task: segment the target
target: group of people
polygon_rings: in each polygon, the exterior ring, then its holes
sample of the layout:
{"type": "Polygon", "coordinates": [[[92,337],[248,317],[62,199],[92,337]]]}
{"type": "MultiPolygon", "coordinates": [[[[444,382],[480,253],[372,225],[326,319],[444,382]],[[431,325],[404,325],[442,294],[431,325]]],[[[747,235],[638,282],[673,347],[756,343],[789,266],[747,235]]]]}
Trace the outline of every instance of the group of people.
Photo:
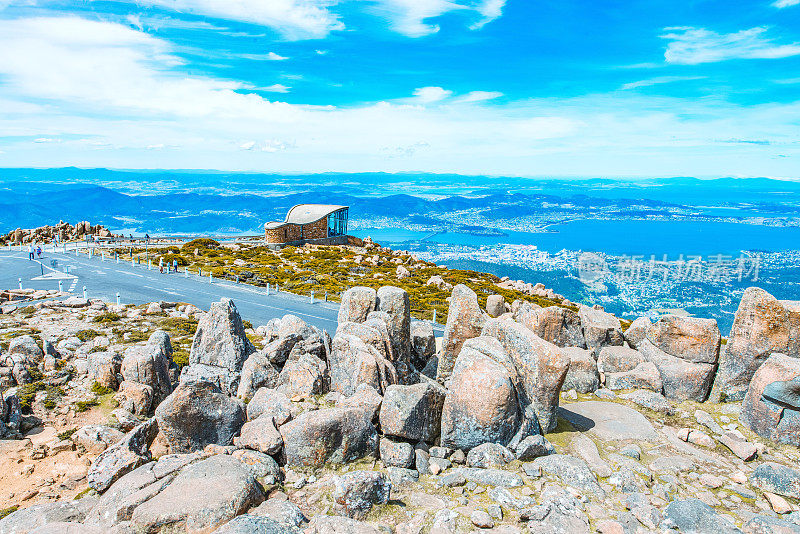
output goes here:
{"type": "Polygon", "coordinates": [[[33,244],[29,244],[28,247],[29,261],[33,261],[36,257],[41,258],[42,250],[42,249],[40,245],[36,245],[35,249],[33,244]]]}
{"type": "MultiPolygon", "coordinates": [[[[173,272],[178,273],[178,263],[176,259],[171,262],[166,262],[167,268],[167,273],[173,272]]],[[[164,274],[164,262],[162,257],[159,261],[159,268],[161,273],[164,274]]]]}

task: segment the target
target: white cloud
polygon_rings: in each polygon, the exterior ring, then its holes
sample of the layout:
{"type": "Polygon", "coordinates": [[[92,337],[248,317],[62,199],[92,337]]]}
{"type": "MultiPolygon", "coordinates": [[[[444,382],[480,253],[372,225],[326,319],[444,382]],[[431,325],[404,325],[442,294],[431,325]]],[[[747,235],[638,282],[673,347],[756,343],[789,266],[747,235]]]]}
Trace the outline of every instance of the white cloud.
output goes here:
{"type": "Polygon", "coordinates": [[[238,58],[251,60],[256,61],[284,61],[289,59],[288,57],[279,55],[273,52],[270,52],[266,54],[257,54],[237,53],[239,54],[232,53],[222,54],[226,57],[238,58]]]}
{"type": "Polygon", "coordinates": [[[683,81],[689,81],[702,79],[706,76],[661,76],[628,83],[621,86],[621,90],[628,90],[637,88],[683,81]]]}
{"type": "Polygon", "coordinates": [[[326,55],[328,52],[328,50],[324,50],[318,49],[314,52],[318,55],[326,55]]]}
{"type": "Polygon", "coordinates": [[[437,24],[428,21],[447,13],[462,11],[480,15],[480,20],[470,25],[470,29],[479,29],[489,22],[501,16],[506,0],[372,0],[376,5],[375,11],[389,19],[392,30],[410,37],[422,37],[438,32],[440,28],[437,24]]]}
{"type": "Polygon", "coordinates": [[[506,0],[485,0],[477,6],[477,11],[482,15],[482,19],[470,26],[470,29],[480,29],[490,22],[498,18],[502,15],[502,11],[506,4],[506,0]]]}
{"type": "Polygon", "coordinates": [[[491,100],[504,96],[503,93],[495,91],[473,91],[455,99],[459,102],[465,103],[474,102],[479,102],[491,100]]]}
{"type": "Polygon", "coordinates": [[[175,70],[183,64],[172,52],[170,43],[123,25],[74,17],[10,19],[0,21],[0,49],[15,50],[15,54],[0,55],[0,71],[8,87],[20,94],[41,98],[62,100],[89,107],[100,105],[106,106],[109,112],[147,113],[166,114],[170,116],[209,116],[213,115],[246,116],[255,112],[263,116],[292,114],[293,110],[282,104],[271,103],[254,94],[238,93],[249,85],[234,81],[196,76],[188,76],[175,70]]]}
{"type": "Polygon", "coordinates": [[[670,41],[664,54],[667,63],[680,64],[697,64],[736,59],[774,59],[800,55],[800,43],[777,44],[765,35],[769,28],[763,27],[757,27],[728,34],[720,34],[703,28],[687,27],[665,28],[669,32],[661,37],[670,41]]]}
{"type": "Polygon", "coordinates": [[[0,49],[16,52],[0,56],[0,109],[14,110],[0,121],[5,166],[104,166],[120,168],[207,168],[296,172],[414,171],[536,175],[764,175],[795,175],[800,151],[800,103],[745,106],[725,101],[722,97],[701,99],[656,97],[633,92],[492,102],[479,91],[458,95],[441,87],[420,87],[413,98],[341,107],[298,105],[271,101],[259,95],[250,83],[189,75],[170,43],[124,25],[66,17],[0,21],[0,49]],[[758,139],[769,144],[732,144],[718,139],[758,139]],[[147,150],[144,140],[157,140],[166,150],[147,150]],[[34,138],[61,139],[59,143],[31,143],[34,138]],[[790,156],[773,160],[776,153],[790,156]]]}
{"type": "Polygon", "coordinates": [[[273,28],[289,39],[322,38],[332,31],[345,29],[338,16],[328,9],[338,1],[334,0],[135,0],[136,5],[153,5],[176,11],[228,20],[240,21],[273,28]]]}
{"type": "Polygon", "coordinates": [[[772,4],[775,7],[780,9],[788,7],[796,6],[796,5],[800,4],[800,0],[778,0],[772,4]]]}
{"type": "Polygon", "coordinates": [[[291,87],[281,84],[275,84],[262,88],[263,91],[281,93],[287,93],[290,91],[291,87]]]}
{"type": "Polygon", "coordinates": [[[437,102],[450,97],[453,93],[452,91],[439,87],[423,87],[415,89],[413,93],[415,102],[424,104],[437,102]]]}

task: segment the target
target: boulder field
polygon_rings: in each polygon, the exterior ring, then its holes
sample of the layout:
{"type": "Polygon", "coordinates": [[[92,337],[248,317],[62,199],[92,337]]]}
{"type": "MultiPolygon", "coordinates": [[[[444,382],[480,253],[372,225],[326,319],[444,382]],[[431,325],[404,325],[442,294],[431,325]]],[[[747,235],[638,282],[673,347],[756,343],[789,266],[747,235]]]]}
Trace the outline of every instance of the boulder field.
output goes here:
{"type": "Polygon", "coordinates": [[[438,340],[430,323],[412,320],[409,295],[398,287],[354,287],[343,295],[336,332],[325,332],[290,314],[255,328],[243,321],[230,298],[212,304],[207,312],[181,303],[153,303],[140,307],[113,306],[97,301],[47,301],[0,318],[0,533],[222,533],[319,534],[592,533],[687,532],[800,533],[800,303],[778,300],[757,287],[746,290],[729,336],[723,339],[715,320],[670,315],[626,323],[596,307],[564,305],[543,308],[527,300],[508,304],[494,295],[483,310],[471,288],[455,285],[443,337],[438,340]]]}

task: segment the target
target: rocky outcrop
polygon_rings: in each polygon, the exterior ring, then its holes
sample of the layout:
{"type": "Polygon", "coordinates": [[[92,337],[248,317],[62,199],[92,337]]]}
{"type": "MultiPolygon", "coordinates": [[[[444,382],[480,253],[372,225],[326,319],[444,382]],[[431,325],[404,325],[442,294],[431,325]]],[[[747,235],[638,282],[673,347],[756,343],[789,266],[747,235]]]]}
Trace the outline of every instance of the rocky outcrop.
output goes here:
{"type": "Polygon", "coordinates": [[[620,321],[612,315],[602,310],[580,305],[578,313],[584,336],[586,347],[591,350],[595,350],[607,345],[622,345],[624,340],[622,334],[620,321]]]}
{"type": "Polygon", "coordinates": [[[335,478],[333,495],[337,511],[341,514],[351,518],[360,520],[366,518],[367,514],[375,504],[386,504],[389,499],[392,485],[385,474],[377,471],[354,471],[335,478]]]}
{"type": "Polygon", "coordinates": [[[574,390],[580,393],[589,393],[597,390],[600,384],[597,363],[591,352],[585,349],[577,347],[566,347],[561,350],[569,359],[569,368],[562,387],[563,390],[574,390]]]}
{"type": "Polygon", "coordinates": [[[503,296],[498,294],[494,294],[487,297],[486,306],[486,311],[490,318],[497,318],[506,313],[506,305],[505,300],[503,296]]]}
{"type": "Polygon", "coordinates": [[[378,310],[383,313],[380,317],[385,321],[392,349],[392,361],[397,372],[399,382],[403,384],[409,384],[417,382],[417,374],[411,363],[412,350],[411,345],[411,307],[408,293],[403,289],[392,286],[383,286],[377,292],[378,310]]]}
{"type": "Polygon", "coordinates": [[[382,356],[374,346],[366,344],[362,339],[350,334],[337,334],[333,340],[331,354],[329,358],[330,374],[330,386],[332,391],[337,391],[347,396],[352,395],[359,384],[365,383],[374,387],[377,391],[382,392],[387,386],[398,382],[397,372],[391,362],[382,356]]]}
{"type": "Polygon", "coordinates": [[[341,303],[338,315],[338,323],[353,322],[359,323],[365,321],[369,313],[377,309],[377,294],[375,290],[367,287],[358,286],[345,291],[342,295],[341,303]]]}
{"type": "Polygon", "coordinates": [[[172,348],[169,336],[164,331],[156,331],[151,335],[146,344],[127,349],[122,360],[121,373],[125,381],[146,385],[152,389],[152,396],[153,406],[157,405],[171,393],[173,388],[170,376],[170,367],[174,365],[172,361],[172,348]]]}
{"type": "Polygon", "coordinates": [[[255,348],[247,338],[241,318],[232,300],[225,298],[212,304],[210,310],[200,320],[194,337],[189,356],[189,365],[182,370],[181,381],[187,381],[200,379],[215,382],[221,390],[229,394],[235,394],[238,388],[242,367],[249,356],[255,352],[255,348]]]}
{"type": "Polygon", "coordinates": [[[391,385],[386,388],[380,411],[380,423],[383,434],[413,441],[433,442],[439,434],[442,410],[446,392],[440,385],[427,380],[415,385],[391,385]]]}
{"type": "Polygon", "coordinates": [[[689,399],[701,402],[707,398],[714,378],[720,343],[720,335],[715,320],[673,316],[666,316],[648,327],[644,338],[638,345],[638,349],[646,360],[654,364],[658,369],[662,379],[664,396],[674,400],[685,400],[689,399]]]}
{"type": "Polygon", "coordinates": [[[108,448],[97,457],[91,464],[87,477],[90,486],[101,493],[111,486],[116,480],[150,460],[150,454],[149,449],[158,432],[159,428],[155,419],[150,419],[132,430],[118,443],[108,448]]]}
{"type": "Polygon", "coordinates": [[[535,308],[527,303],[523,303],[514,315],[515,320],[528,328],[538,336],[543,339],[560,347],[574,347],[585,348],[586,344],[579,314],[567,308],[556,306],[551,306],[544,308],[535,308]]]}
{"type": "Polygon", "coordinates": [[[330,408],[306,412],[279,428],[284,444],[284,454],[287,465],[318,467],[328,462],[337,463],[346,463],[367,456],[376,456],[379,437],[366,411],[356,408],[330,408]]]}
{"type": "Polygon", "coordinates": [[[749,385],[748,390],[741,407],[740,420],[752,430],[763,437],[777,442],[800,446],[800,359],[774,352],[756,371],[749,385]]]}
{"type": "Polygon", "coordinates": [[[176,453],[187,453],[203,449],[209,444],[230,445],[245,421],[245,408],[242,402],[223,393],[216,384],[208,381],[183,382],[156,409],[155,416],[171,452],[176,453]]]}
{"type": "Polygon", "coordinates": [[[450,304],[442,342],[442,347],[439,357],[436,377],[439,382],[444,383],[450,376],[462,346],[466,340],[479,336],[487,318],[479,306],[477,296],[473,291],[463,284],[459,284],[453,290],[450,300],[450,304]]]}
{"type": "Polygon", "coordinates": [[[796,340],[800,338],[800,324],[790,319],[794,316],[793,305],[789,307],[761,288],[752,287],[745,290],[735,316],[733,325],[724,350],[720,356],[719,365],[711,397],[713,401],[727,400],[732,401],[743,399],[753,375],[765,360],[774,352],[786,354],[794,357],[800,356],[796,340]]]}
{"type": "Polygon", "coordinates": [[[517,323],[500,319],[492,319],[486,323],[483,334],[498,340],[511,360],[524,388],[525,397],[535,410],[539,424],[544,432],[552,431],[556,427],[559,395],[569,367],[569,359],[560,348],[540,338],[528,329],[517,323]]]}
{"type": "Polygon", "coordinates": [[[497,339],[485,335],[465,342],[456,361],[443,407],[441,422],[441,443],[445,446],[464,450],[468,450],[483,443],[492,442],[508,445],[522,426],[525,415],[525,393],[523,385],[513,362],[497,339]]]}
{"type": "Polygon", "coordinates": [[[184,467],[165,488],[135,508],[130,517],[131,528],[139,532],[171,531],[200,532],[209,532],[264,500],[263,491],[250,470],[235,458],[225,455],[217,455],[184,467]]]}

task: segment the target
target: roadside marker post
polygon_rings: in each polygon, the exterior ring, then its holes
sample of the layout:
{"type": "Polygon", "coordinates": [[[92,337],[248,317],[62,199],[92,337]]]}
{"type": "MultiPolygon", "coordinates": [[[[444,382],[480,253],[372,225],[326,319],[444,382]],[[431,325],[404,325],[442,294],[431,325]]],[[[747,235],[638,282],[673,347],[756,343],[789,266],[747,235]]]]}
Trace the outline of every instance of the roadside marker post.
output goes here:
{"type": "Polygon", "coordinates": [[[270,294],[270,283],[268,282],[266,286],[266,295],[269,296],[270,294]]]}
{"type": "Polygon", "coordinates": [[[436,324],[436,310],[434,307],[433,312],[433,314],[432,323],[436,324]]]}
{"type": "Polygon", "coordinates": [[[116,305],[119,306],[120,304],[120,295],[118,291],[116,294],[116,305]]]}
{"type": "Polygon", "coordinates": [[[86,299],[87,299],[87,291],[86,286],[83,286],[83,298],[86,299]]]}
{"type": "Polygon", "coordinates": [[[63,284],[61,280],[59,280],[58,283],[59,293],[63,292],[63,284]]]}
{"type": "Polygon", "coordinates": [[[310,293],[310,304],[313,304],[314,302],[314,293],[312,290],[310,293]]]}
{"type": "Polygon", "coordinates": [[[20,277],[18,280],[19,285],[19,289],[22,290],[23,288],[22,284],[22,280],[20,277]]]}
{"type": "Polygon", "coordinates": [[[326,290],[325,295],[325,302],[328,302],[328,293],[326,290]]]}
{"type": "Polygon", "coordinates": [[[209,273],[209,283],[212,284],[213,284],[213,277],[211,273],[209,273]]]}
{"type": "Polygon", "coordinates": [[[188,278],[188,274],[189,272],[188,267],[184,269],[184,277],[187,278],[188,278]]]}
{"type": "Polygon", "coordinates": [[[148,259],[148,270],[151,270],[152,266],[152,263],[150,259],[148,259]]]}

